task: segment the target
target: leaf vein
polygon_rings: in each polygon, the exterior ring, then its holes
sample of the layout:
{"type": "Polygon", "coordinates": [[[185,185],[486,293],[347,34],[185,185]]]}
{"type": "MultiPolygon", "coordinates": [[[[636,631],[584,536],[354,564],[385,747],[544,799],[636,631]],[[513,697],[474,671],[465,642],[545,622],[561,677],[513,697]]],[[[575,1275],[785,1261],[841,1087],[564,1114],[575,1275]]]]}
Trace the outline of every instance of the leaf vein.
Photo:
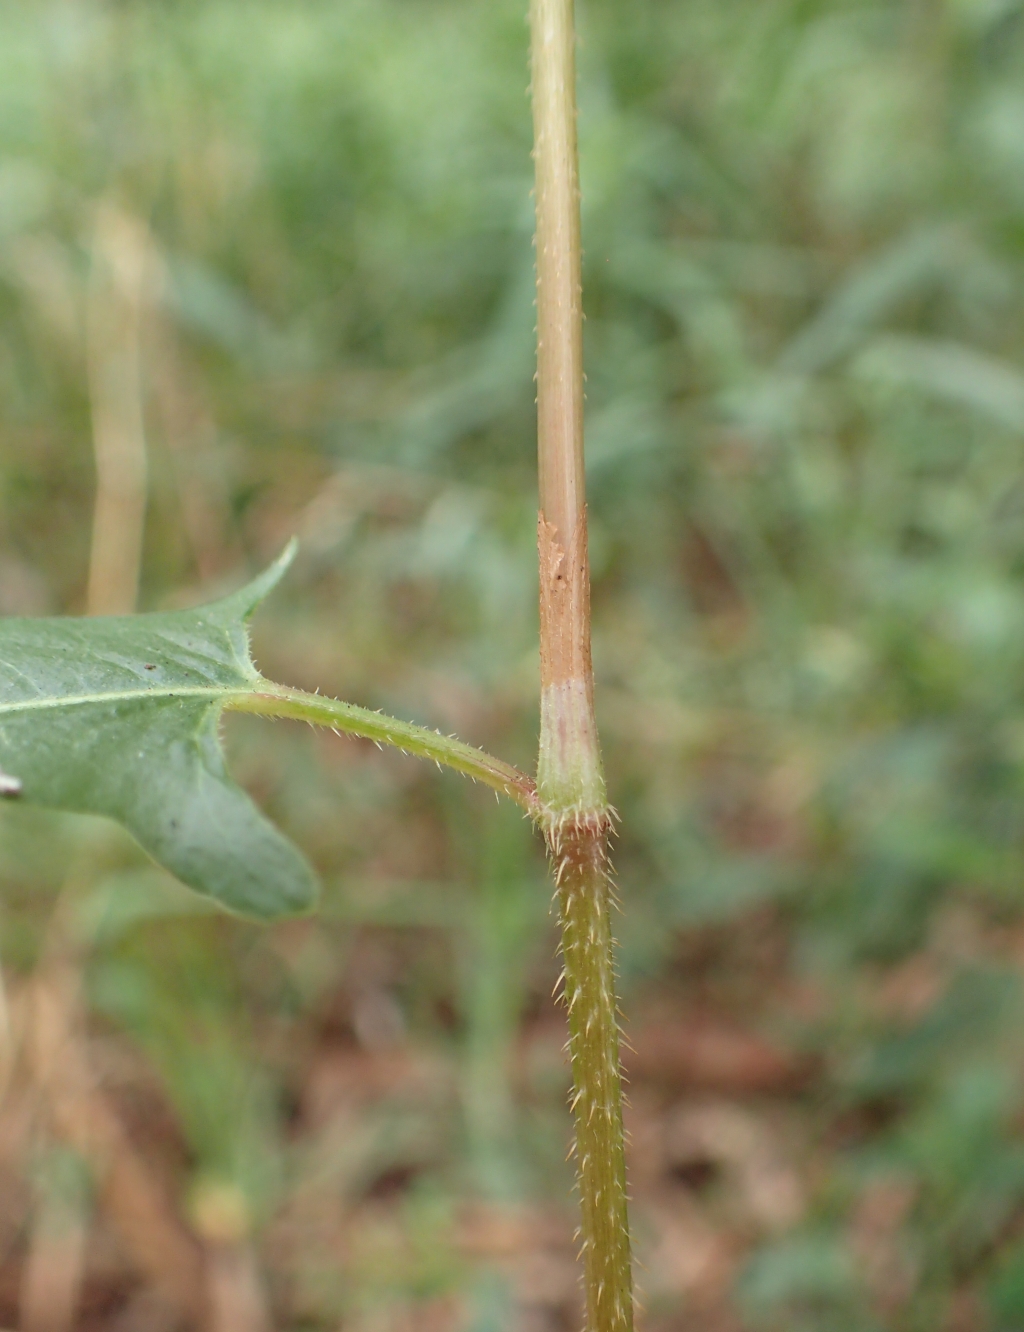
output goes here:
{"type": "Polygon", "coordinates": [[[150,688],[98,692],[90,694],[70,695],[49,698],[43,697],[0,703],[0,716],[13,713],[96,704],[154,699],[201,698],[224,701],[251,691],[215,686],[182,686],[162,689],[150,688]]]}

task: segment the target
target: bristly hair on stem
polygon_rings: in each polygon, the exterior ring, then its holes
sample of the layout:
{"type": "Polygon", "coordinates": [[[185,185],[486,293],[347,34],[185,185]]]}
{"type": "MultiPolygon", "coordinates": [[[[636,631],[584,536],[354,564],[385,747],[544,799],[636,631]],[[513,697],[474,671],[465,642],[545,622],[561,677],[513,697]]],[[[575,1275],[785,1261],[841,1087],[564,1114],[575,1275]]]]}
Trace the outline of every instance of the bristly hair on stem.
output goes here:
{"type": "Polygon", "coordinates": [[[260,680],[258,688],[225,695],[223,709],[277,718],[289,718],[367,739],[398,748],[409,754],[442,764],[488,786],[511,799],[543,827],[542,812],[533,780],[512,765],[453,737],[441,735],[436,731],[349,703],[317,694],[312,694],[267,680],[260,680]]]}
{"type": "Polygon", "coordinates": [[[569,1021],[578,1180],[581,1210],[581,1253],[589,1332],[630,1332],[634,1321],[621,1104],[622,1100],[611,913],[614,896],[607,853],[614,815],[607,801],[595,713],[590,632],[590,590],[583,450],[583,355],[580,221],[576,129],[574,21],[572,0],[530,0],[531,58],[535,170],[538,357],[537,376],[540,513],[538,520],[541,656],[541,728],[537,778],[539,817],[551,855],[562,929],[563,989],[569,1021]]]}

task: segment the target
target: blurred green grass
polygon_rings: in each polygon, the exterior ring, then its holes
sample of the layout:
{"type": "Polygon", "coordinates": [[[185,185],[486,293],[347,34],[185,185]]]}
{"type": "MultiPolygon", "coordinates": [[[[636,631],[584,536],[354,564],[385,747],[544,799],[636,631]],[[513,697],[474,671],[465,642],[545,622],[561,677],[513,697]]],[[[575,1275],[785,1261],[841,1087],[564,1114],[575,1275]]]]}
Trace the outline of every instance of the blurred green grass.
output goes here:
{"type": "MultiPolygon", "coordinates": [[[[588,0],[579,13],[590,493],[599,710],[620,837],[622,983],[633,1034],[636,1214],[651,1327],[1014,1330],[1024,1321],[1021,962],[1024,951],[1024,500],[1019,469],[1024,421],[1024,30],[1017,0],[635,0],[588,0]],[[695,1054],[694,1032],[738,1029],[805,1070],[787,1081],[695,1054]],[[747,1134],[743,1151],[693,1123],[692,1107],[747,1134]],[[676,1043],[664,1068],[650,1052],[656,1029],[676,1043]]],[[[180,604],[238,583],[298,530],[301,564],[255,625],[256,656],[269,675],[424,721],[530,765],[536,713],[530,136],[523,4],[455,1],[8,3],[0,15],[0,612],[84,610],[93,496],[88,310],[103,297],[98,218],[128,218],[151,261],[141,341],[149,482],[141,605],[180,604]]],[[[365,746],[239,719],[228,728],[236,771],[317,861],[328,887],[321,918],[264,932],[211,914],[156,875],[111,830],[3,810],[0,932],[17,1054],[3,1107],[0,1314],[12,1326],[62,1178],[66,1145],[31,1071],[35,1009],[60,960],[84,987],[75,1032],[216,1287],[247,1328],[559,1327],[575,1318],[565,1117],[545,868],[524,824],[472,789],[365,746]]],[[[78,1326],[159,1326],[145,1293],[160,1277],[119,1241],[103,1167],[78,1143],[93,1190],[66,1189],[88,1235],[78,1326]]]]}

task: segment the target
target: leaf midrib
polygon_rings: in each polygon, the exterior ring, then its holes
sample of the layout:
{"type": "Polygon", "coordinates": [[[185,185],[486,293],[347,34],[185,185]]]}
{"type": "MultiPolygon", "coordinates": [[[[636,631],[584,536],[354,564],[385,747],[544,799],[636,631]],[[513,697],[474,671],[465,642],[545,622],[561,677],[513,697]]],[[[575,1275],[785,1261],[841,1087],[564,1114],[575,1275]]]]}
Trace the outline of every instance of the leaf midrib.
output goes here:
{"type": "Polygon", "coordinates": [[[224,701],[239,696],[243,696],[253,691],[235,686],[182,686],[163,689],[157,687],[101,692],[92,694],[70,695],[53,698],[47,697],[0,704],[0,717],[11,713],[125,701],[137,701],[150,699],[201,698],[224,701]]]}

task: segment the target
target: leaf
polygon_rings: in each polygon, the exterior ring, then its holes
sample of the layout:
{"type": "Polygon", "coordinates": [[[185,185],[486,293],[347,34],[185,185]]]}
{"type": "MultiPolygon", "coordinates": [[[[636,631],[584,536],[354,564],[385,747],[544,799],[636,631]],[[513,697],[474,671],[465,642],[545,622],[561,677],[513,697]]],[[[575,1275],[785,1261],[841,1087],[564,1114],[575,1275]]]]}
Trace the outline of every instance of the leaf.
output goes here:
{"type": "Polygon", "coordinates": [[[304,857],[262,814],[226,771],[219,735],[220,714],[227,703],[267,687],[250,658],[247,622],[254,609],[280,579],[295,553],[293,542],[275,564],[248,586],[219,602],[193,610],[103,618],[0,618],[0,760],[6,793],[49,808],[109,816],[124,825],[150,854],[188,886],[243,914],[269,918],[308,909],[317,896],[314,874],[304,857]]]}

